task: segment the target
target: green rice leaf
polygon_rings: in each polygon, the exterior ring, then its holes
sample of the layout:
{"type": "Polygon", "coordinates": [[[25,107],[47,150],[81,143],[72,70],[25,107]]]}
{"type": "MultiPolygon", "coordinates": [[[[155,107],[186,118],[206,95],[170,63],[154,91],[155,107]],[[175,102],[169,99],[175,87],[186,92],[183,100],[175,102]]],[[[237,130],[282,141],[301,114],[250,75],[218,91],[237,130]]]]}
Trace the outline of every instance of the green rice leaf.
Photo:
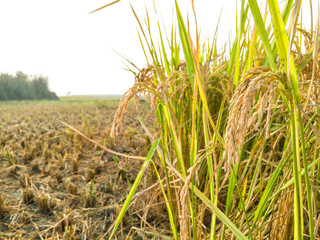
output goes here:
{"type": "Polygon", "coordinates": [[[135,180],[123,206],[116,220],[115,225],[113,229],[109,238],[109,240],[111,240],[118,227],[122,220],[130,204],[132,198],[135,193],[140,182],[144,173],[148,166],[153,156],[158,145],[160,140],[158,138],[153,144],[150,149],[145,161],[138,174],[135,180]]]}
{"type": "Polygon", "coordinates": [[[266,29],[265,28],[264,22],[261,15],[259,7],[256,0],[248,0],[248,1],[251,11],[253,17],[258,31],[265,51],[267,56],[268,62],[269,63],[272,70],[276,70],[276,67],[274,61],[275,61],[275,57],[272,52],[271,47],[266,29]]]}

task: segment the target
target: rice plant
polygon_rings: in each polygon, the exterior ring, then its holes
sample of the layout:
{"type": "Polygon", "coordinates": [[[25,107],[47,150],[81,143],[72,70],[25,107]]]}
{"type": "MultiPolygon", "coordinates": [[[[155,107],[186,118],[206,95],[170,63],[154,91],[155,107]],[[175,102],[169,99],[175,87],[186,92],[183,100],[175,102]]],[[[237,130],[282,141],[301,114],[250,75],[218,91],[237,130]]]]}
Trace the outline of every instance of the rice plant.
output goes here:
{"type": "MultiPolygon", "coordinates": [[[[171,229],[171,239],[289,239],[316,239],[320,237],[319,222],[319,208],[320,200],[318,187],[320,175],[318,123],[320,110],[319,91],[319,17],[315,29],[308,31],[300,27],[301,0],[287,0],[281,10],[276,0],[267,0],[265,13],[255,0],[241,0],[238,16],[236,37],[227,51],[220,52],[217,48],[217,38],[213,39],[213,44],[201,43],[197,25],[196,35],[192,36],[189,26],[189,22],[196,22],[196,12],[192,1],[194,20],[183,18],[178,2],[175,0],[175,20],[170,33],[164,32],[159,22],[157,27],[151,26],[148,10],[144,26],[132,6],[132,10],[139,27],[139,38],[148,64],[135,75],[135,84],[123,95],[118,111],[115,116],[112,132],[116,137],[118,127],[130,100],[143,95],[148,98],[156,113],[160,139],[157,149],[158,158],[150,166],[156,173],[162,191],[153,194],[161,194],[167,211],[171,229]],[[154,37],[155,28],[159,36],[154,37]]],[[[129,196],[122,211],[127,208],[132,196],[129,196]]],[[[153,135],[145,129],[151,141],[155,141],[153,135]]],[[[113,235],[121,219],[121,214],[112,233],[113,235]]]]}

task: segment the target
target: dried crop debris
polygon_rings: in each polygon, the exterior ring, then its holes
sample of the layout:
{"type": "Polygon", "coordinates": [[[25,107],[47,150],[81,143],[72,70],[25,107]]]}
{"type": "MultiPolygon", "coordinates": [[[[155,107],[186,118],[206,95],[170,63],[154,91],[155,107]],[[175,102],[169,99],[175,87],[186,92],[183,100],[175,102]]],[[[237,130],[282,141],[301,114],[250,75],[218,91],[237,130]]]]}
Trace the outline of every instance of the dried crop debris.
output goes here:
{"type": "MultiPolygon", "coordinates": [[[[0,105],[0,128],[0,239],[77,239],[98,239],[104,236],[112,225],[138,172],[142,162],[112,155],[103,151],[57,121],[58,119],[71,125],[87,136],[115,151],[131,155],[143,156],[147,153],[149,143],[136,117],[137,113],[146,119],[145,125],[153,126],[154,117],[147,104],[142,104],[137,112],[134,105],[129,103],[129,108],[119,129],[119,134],[115,142],[110,136],[111,126],[114,114],[118,106],[114,103],[97,103],[91,104],[78,105],[56,104],[28,104],[0,105]]],[[[133,203],[118,232],[120,237],[138,234],[131,230],[132,226],[141,227],[141,219],[145,219],[144,213],[145,209],[144,204],[149,204],[153,194],[145,194],[136,199],[133,203]]],[[[148,223],[161,222],[166,216],[159,209],[153,213],[148,212],[148,223]]],[[[150,187],[155,180],[150,174],[146,174],[146,178],[141,185],[141,189],[150,187]]]]}

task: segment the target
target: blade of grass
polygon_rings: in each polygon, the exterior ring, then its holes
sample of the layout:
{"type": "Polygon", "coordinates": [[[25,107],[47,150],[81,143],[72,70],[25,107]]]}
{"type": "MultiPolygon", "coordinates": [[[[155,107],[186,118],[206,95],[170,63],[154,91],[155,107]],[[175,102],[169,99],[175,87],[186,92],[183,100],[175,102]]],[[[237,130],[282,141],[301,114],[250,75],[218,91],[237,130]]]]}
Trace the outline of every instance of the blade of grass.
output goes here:
{"type": "Polygon", "coordinates": [[[165,198],[165,203],[168,211],[170,224],[174,237],[175,240],[179,240],[178,235],[176,224],[174,219],[174,215],[170,204],[169,203],[165,190],[163,186],[162,181],[161,179],[158,171],[157,168],[153,162],[152,161],[154,169],[156,173],[158,180],[159,183],[163,194],[164,200],[165,198]]]}
{"type": "Polygon", "coordinates": [[[275,58],[275,57],[271,49],[271,47],[266,29],[265,28],[264,22],[261,15],[259,7],[256,1],[257,0],[248,0],[248,1],[251,11],[253,17],[258,31],[265,51],[267,56],[268,62],[269,63],[272,70],[276,70],[276,66],[274,62],[275,58]]]}
{"type": "Polygon", "coordinates": [[[193,57],[189,43],[188,35],[183,19],[181,14],[180,9],[176,0],[175,1],[176,12],[178,24],[180,34],[180,38],[184,53],[190,79],[191,85],[193,85],[195,69],[194,60],[193,62],[193,57]]]}
{"type": "Polygon", "coordinates": [[[223,223],[234,233],[237,238],[241,240],[245,240],[248,239],[230,220],[226,215],[209,200],[200,190],[191,184],[190,183],[190,187],[200,199],[204,202],[223,223]]]}
{"type": "MultiPolygon", "coordinates": [[[[211,201],[215,204],[216,207],[216,202],[214,186],[213,178],[211,178],[214,169],[213,164],[212,154],[210,154],[210,151],[207,151],[208,155],[207,159],[208,171],[209,180],[210,188],[210,197],[211,201]]],[[[205,142],[205,146],[209,144],[209,131],[207,119],[205,111],[204,112],[204,108],[202,112],[203,118],[202,116],[203,122],[203,129],[205,142]]],[[[214,214],[212,214],[211,219],[210,236],[210,240],[214,240],[216,237],[216,232],[215,228],[216,224],[216,215],[214,214]]]]}
{"type": "Polygon", "coordinates": [[[111,240],[118,227],[121,222],[124,215],[130,204],[132,198],[135,193],[140,182],[144,173],[146,170],[151,160],[158,145],[160,140],[158,138],[153,144],[151,147],[149,152],[144,163],[139,172],[135,180],[122,208],[117,218],[113,229],[110,235],[109,240],[111,240]]]}

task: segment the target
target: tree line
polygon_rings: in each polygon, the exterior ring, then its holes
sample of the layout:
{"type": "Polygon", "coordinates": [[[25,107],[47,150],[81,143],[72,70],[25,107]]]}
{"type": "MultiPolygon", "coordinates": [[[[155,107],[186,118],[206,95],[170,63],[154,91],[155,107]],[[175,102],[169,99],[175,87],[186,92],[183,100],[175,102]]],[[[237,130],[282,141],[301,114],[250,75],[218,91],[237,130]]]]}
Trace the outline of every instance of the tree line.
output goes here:
{"type": "Polygon", "coordinates": [[[30,77],[26,74],[18,70],[15,75],[13,75],[6,73],[0,73],[0,100],[46,100],[44,99],[51,100],[60,100],[55,93],[49,90],[48,77],[42,76],[42,75],[30,77]]]}

